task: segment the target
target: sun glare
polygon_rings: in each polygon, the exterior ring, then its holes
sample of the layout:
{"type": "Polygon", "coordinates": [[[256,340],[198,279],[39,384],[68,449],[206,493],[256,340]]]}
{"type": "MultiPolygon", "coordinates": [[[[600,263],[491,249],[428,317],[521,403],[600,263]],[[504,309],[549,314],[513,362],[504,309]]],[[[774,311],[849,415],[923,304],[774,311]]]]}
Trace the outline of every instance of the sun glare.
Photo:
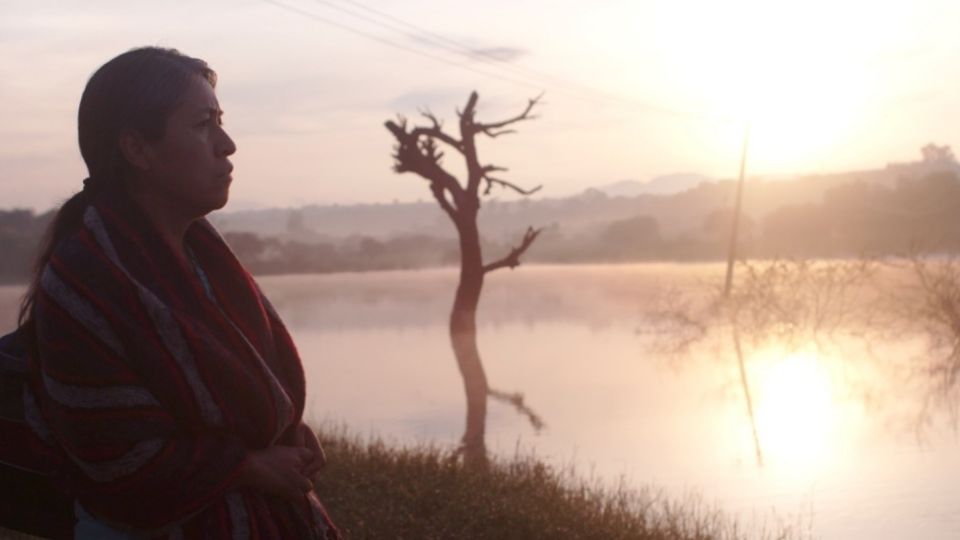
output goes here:
{"type": "MultiPolygon", "coordinates": [[[[871,62],[897,45],[899,37],[896,11],[872,2],[812,0],[803,3],[772,0],[734,0],[722,3],[682,0],[661,4],[658,15],[658,43],[666,72],[671,74],[680,101],[737,121],[740,126],[749,121],[751,126],[750,168],[759,172],[800,172],[816,168],[818,163],[856,137],[877,87],[870,70],[871,62]]],[[[723,144],[727,147],[738,144],[743,132],[736,126],[723,144]]]]}
{"type": "Polygon", "coordinates": [[[802,474],[821,465],[830,448],[831,436],[835,422],[833,393],[830,375],[814,351],[804,350],[783,356],[773,355],[751,364],[757,368],[751,374],[751,382],[755,390],[756,418],[758,431],[765,458],[771,465],[784,467],[802,474]]]}

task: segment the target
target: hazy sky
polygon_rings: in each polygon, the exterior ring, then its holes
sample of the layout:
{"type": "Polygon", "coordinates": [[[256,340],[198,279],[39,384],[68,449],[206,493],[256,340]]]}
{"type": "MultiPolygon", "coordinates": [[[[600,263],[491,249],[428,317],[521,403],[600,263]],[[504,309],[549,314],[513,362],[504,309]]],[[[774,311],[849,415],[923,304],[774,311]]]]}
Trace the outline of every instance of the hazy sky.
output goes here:
{"type": "MultiPolygon", "coordinates": [[[[220,74],[218,92],[228,130],[238,144],[231,208],[429,199],[424,180],[391,172],[391,137],[381,124],[401,112],[415,120],[418,107],[428,107],[455,127],[455,112],[473,88],[480,92],[480,119],[495,119],[518,113],[528,98],[545,91],[539,119],[519,126],[519,133],[482,144],[482,160],[511,168],[507,178],[524,185],[545,184],[542,196],[563,196],[622,179],[645,180],[660,173],[693,172],[729,177],[736,174],[745,117],[753,117],[750,169],[756,176],[880,167],[889,161],[913,160],[924,143],[955,144],[960,111],[960,31],[960,1],[932,0],[885,2],[881,0],[673,0],[655,1],[487,0],[482,2],[409,0],[235,0],[141,2],[128,0],[0,1],[0,207],[25,206],[44,210],[77,190],[86,173],[76,144],[76,107],[86,79],[103,62],[129,48],[147,44],[173,47],[208,61],[220,74]]],[[[447,163],[458,171],[451,151],[447,163]]]]}

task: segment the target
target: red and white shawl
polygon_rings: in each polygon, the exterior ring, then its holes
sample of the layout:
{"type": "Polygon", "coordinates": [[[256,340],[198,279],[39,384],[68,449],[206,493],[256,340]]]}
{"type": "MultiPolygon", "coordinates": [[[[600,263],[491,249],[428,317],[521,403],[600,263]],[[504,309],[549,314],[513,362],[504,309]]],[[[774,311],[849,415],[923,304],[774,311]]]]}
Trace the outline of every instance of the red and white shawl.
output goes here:
{"type": "Polygon", "coordinates": [[[107,524],[152,536],[174,538],[338,538],[336,530],[313,493],[297,505],[252,489],[230,487],[247,452],[287,442],[303,414],[306,387],[301,362],[287,329],[253,280],[211,225],[201,218],[188,229],[185,242],[201,271],[175,255],[130,199],[119,193],[103,193],[85,212],[82,229],[60,243],[43,272],[34,311],[39,355],[29,363],[29,386],[38,408],[33,428],[66,455],[68,487],[89,512],[107,524]]]}

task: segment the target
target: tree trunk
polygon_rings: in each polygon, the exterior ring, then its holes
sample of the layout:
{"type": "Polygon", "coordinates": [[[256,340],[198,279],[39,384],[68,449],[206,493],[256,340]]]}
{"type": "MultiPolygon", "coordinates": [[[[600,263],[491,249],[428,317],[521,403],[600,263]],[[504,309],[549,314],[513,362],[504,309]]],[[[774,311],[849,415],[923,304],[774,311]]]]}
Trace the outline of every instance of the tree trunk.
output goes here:
{"type": "Polygon", "coordinates": [[[462,441],[462,448],[466,463],[481,464],[486,463],[485,431],[488,385],[476,341],[476,312],[483,284],[484,274],[478,230],[474,216],[464,216],[457,225],[459,235],[461,256],[461,273],[450,319],[450,335],[453,350],[463,379],[467,403],[466,426],[462,441]]]}

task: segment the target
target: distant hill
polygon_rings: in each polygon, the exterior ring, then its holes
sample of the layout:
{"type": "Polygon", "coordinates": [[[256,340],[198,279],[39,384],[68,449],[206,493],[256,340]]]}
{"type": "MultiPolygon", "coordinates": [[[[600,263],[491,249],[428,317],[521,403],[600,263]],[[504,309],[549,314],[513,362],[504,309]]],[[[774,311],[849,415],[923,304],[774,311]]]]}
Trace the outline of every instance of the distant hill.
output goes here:
{"type": "Polygon", "coordinates": [[[695,187],[704,182],[716,182],[715,178],[693,173],[681,173],[659,176],[647,181],[623,180],[595,188],[611,197],[633,197],[650,194],[657,195],[665,195],[679,193],[695,187]]]}
{"type": "MultiPolygon", "coordinates": [[[[744,193],[738,252],[745,257],[842,257],[915,253],[960,253],[960,167],[948,147],[926,146],[920,162],[888,164],[885,168],[772,180],[748,178],[744,193]]],[[[645,183],[628,181],[588,189],[572,197],[484,201],[479,217],[483,252],[491,257],[508,253],[529,225],[543,231],[524,259],[529,262],[560,263],[600,263],[657,260],[687,261],[722,260],[726,255],[736,187],[734,180],[711,180],[696,174],[662,176],[645,183]]],[[[357,271],[418,268],[456,264],[460,253],[452,224],[433,201],[410,203],[350,205],[316,205],[290,209],[254,209],[210,215],[240,259],[253,272],[261,274],[357,271]]],[[[25,282],[42,234],[54,214],[21,209],[0,210],[0,251],[8,255],[0,261],[0,283],[25,282]]]]}
{"type": "MultiPolygon", "coordinates": [[[[614,221],[631,219],[641,215],[655,219],[661,236],[702,235],[704,228],[717,227],[717,214],[729,213],[734,203],[735,185],[733,180],[718,180],[697,174],[685,173],[657,177],[647,182],[627,180],[589,189],[578,195],[559,198],[533,198],[510,201],[491,199],[484,201],[479,217],[482,234],[490,241],[512,242],[529,226],[551,227],[555,234],[570,238],[594,235],[614,221]]],[[[447,217],[432,200],[409,203],[340,205],[314,205],[291,209],[267,209],[216,213],[210,218],[222,231],[245,232],[303,242],[333,242],[353,237],[366,237],[381,240],[420,235],[451,239],[455,232],[447,217]]],[[[880,169],[814,175],[766,181],[760,178],[748,178],[743,209],[748,218],[758,223],[780,208],[793,205],[818,204],[830,189],[856,182],[891,188],[901,181],[919,178],[938,171],[959,173],[960,167],[952,158],[892,164],[880,169]]]]}

